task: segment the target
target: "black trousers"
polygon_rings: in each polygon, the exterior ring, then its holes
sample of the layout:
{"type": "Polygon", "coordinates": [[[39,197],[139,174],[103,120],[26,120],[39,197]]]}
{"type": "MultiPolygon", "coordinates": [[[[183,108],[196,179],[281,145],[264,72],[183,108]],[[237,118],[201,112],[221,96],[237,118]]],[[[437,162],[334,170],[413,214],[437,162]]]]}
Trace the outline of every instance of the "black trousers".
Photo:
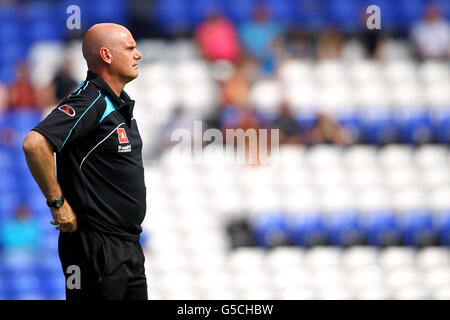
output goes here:
{"type": "Polygon", "coordinates": [[[72,233],[60,232],[58,243],[58,251],[66,281],[66,300],[147,300],[147,286],[144,265],[145,258],[140,242],[129,241],[113,236],[94,231],[79,229],[72,233]]]}

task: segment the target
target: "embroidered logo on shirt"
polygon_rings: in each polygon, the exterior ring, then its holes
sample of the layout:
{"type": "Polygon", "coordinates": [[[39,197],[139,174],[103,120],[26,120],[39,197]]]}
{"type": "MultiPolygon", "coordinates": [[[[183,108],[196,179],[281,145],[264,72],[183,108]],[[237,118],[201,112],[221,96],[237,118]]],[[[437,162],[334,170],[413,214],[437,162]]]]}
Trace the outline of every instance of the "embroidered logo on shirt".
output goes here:
{"type": "Polygon", "coordinates": [[[131,152],[131,145],[129,144],[124,146],[120,145],[118,147],[118,152],[131,152]]]}
{"type": "Polygon", "coordinates": [[[71,106],[67,105],[63,105],[57,108],[61,111],[72,117],[75,115],[75,111],[71,106]]]}
{"type": "Polygon", "coordinates": [[[125,143],[129,143],[125,130],[126,129],[120,128],[117,129],[117,130],[119,142],[122,144],[125,143]]]}

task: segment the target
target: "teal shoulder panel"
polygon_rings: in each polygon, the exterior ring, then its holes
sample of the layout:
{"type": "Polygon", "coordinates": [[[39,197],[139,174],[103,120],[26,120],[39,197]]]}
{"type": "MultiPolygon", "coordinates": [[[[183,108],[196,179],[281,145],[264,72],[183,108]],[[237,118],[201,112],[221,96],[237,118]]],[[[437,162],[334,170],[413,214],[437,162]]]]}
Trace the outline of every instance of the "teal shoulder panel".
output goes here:
{"type": "Polygon", "coordinates": [[[100,124],[102,122],[104,118],[106,118],[109,114],[117,109],[111,101],[107,96],[105,96],[106,106],[105,110],[100,120],[100,124]]]}

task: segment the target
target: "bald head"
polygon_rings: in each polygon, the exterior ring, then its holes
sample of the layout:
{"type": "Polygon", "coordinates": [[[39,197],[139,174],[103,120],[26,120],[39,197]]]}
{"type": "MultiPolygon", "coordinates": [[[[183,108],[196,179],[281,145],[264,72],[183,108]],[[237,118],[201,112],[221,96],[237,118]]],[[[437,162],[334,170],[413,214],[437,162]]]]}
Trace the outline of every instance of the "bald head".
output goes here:
{"type": "Polygon", "coordinates": [[[131,34],[128,29],[120,25],[112,23],[101,23],[93,26],[87,31],[84,37],[82,47],[83,55],[88,65],[89,69],[97,69],[102,63],[102,59],[100,55],[100,49],[103,47],[107,48],[111,50],[115,48],[121,40],[131,37],[132,38],[131,34]]]}
{"type": "Polygon", "coordinates": [[[129,30],[123,26],[111,23],[101,23],[93,26],[87,31],[84,37],[82,47],[83,55],[88,64],[88,69],[102,76],[105,80],[118,81],[123,84],[135,79],[138,75],[138,60],[142,58],[141,53],[137,50],[135,41],[129,30]]]}

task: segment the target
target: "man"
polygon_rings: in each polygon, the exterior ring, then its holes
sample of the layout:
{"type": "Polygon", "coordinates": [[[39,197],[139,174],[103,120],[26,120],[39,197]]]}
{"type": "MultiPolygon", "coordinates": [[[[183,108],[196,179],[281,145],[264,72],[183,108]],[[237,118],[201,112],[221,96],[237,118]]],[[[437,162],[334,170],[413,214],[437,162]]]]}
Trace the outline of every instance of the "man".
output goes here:
{"type": "Polygon", "coordinates": [[[147,299],[147,288],[144,267],[144,255],[139,242],[142,222],[146,212],[146,192],[142,159],[142,143],[133,114],[134,103],[123,89],[126,84],[138,76],[138,61],[142,57],[131,34],[125,27],[114,24],[96,24],[88,30],[83,40],[82,50],[88,66],[87,79],[26,136],[23,147],[30,171],[46,198],[53,217],[52,223],[59,231],[59,255],[66,278],[66,296],[68,300],[79,299],[147,299]],[[56,152],[57,178],[55,174],[54,152],[56,152]],[[77,284],[76,271],[80,280],[77,284]]]}

